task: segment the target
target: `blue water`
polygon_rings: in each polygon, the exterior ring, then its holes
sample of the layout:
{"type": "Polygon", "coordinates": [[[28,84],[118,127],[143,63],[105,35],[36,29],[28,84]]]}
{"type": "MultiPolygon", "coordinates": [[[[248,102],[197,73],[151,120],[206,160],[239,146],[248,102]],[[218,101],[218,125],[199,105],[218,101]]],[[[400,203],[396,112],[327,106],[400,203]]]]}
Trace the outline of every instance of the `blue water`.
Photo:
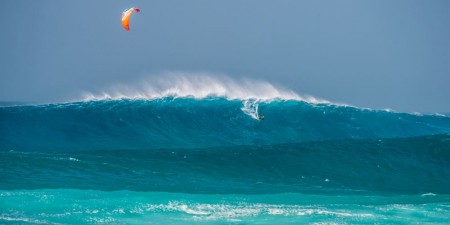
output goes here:
{"type": "Polygon", "coordinates": [[[194,99],[188,98],[162,98],[153,100],[109,100],[45,105],[0,107],[0,224],[255,224],[302,224],[306,223],[345,224],[421,224],[425,223],[448,224],[450,220],[450,117],[438,115],[418,115],[327,104],[312,104],[307,102],[278,100],[269,102],[230,100],[219,98],[194,99]],[[266,120],[260,121],[253,118],[264,113],[266,120]]]}

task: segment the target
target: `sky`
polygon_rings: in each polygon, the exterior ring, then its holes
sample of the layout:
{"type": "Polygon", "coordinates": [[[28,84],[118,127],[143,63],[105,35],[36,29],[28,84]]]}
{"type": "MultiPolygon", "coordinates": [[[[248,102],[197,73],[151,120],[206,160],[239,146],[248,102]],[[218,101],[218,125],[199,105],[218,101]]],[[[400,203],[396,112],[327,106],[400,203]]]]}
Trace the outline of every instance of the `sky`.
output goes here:
{"type": "Polygon", "coordinates": [[[33,1],[17,0],[1,0],[0,5],[3,9],[0,16],[3,26],[0,36],[0,101],[15,101],[39,103],[62,101],[72,98],[83,91],[97,90],[112,84],[131,82],[147,77],[158,76],[166,71],[203,72],[214,74],[226,74],[232,78],[244,77],[266,81],[292,90],[300,94],[310,95],[330,101],[377,109],[387,108],[407,112],[450,112],[450,0],[421,1],[417,0],[380,0],[376,1],[356,0],[310,0],[306,1],[294,0],[273,1],[263,0],[229,0],[225,1],[193,0],[128,1],[122,0],[33,1]],[[121,27],[120,18],[122,11],[130,7],[139,7],[142,11],[131,18],[131,31],[127,32],[121,27]]]}

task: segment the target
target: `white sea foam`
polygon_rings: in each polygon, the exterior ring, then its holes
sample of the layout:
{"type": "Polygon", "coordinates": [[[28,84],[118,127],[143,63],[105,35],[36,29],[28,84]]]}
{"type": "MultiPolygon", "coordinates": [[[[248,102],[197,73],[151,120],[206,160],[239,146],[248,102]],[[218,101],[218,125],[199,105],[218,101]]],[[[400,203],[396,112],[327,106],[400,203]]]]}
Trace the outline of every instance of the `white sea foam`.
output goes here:
{"type": "Polygon", "coordinates": [[[436,194],[432,193],[425,193],[421,195],[421,197],[434,196],[436,196],[436,194]]]}
{"type": "Polygon", "coordinates": [[[32,218],[22,217],[12,217],[1,215],[0,217],[0,221],[7,221],[17,223],[23,223],[40,224],[60,224],[58,223],[51,223],[47,221],[40,220],[32,218]]]}
{"type": "Polygon", "coordinates": [[[257,100],[244,100],[243,102],[243,106],[241,109],[243,112],[250,116],[254,119],[259,119],[259,114],[258,110],[259,106],[259,101],[257,100]]]}
{"type": "Polygon", "coordinates": [[[243,100],[256,99],[266,101],[278,99],[283,100],[295,100],[304,101],[312,103],[329,103],[328,101],[309,96],[301,96],[293,91],[280,87],[274,85],[264,81],[243,78],[239,79],[234,79],[222,74],[194,73],[172,72],[174,73],[168,73],[142,80],[138,83],[124,84],[120,84],[98,91],[84,92],[82,100],[87,101],[97,100],[138,99],[155,99],[168,97],[181,98],[186,97],[200,99],[211,97],[222,97],[231,100],[243,100]]]}
{"type": "Polygon", "coordinates": [[[200,220],[236,219],[240,218],[251,217],[262,215],[291,216],[300,216],[323,215],[342,217],[373,217],[374,215],[367,213],[352,213],[340,210],[333,211],[310,206],[265,204],[258,203],[252,204],[240,203],[235,205],[221,204],[188,204],[176,201],[172,201],[167,204],[151,204],[139,206],[139,210],[133,209],[132,213],[142,214],[145,212],[156,212],[160,211],[165,212],[179,212],[191,216],[195,219],[200,220]]]}

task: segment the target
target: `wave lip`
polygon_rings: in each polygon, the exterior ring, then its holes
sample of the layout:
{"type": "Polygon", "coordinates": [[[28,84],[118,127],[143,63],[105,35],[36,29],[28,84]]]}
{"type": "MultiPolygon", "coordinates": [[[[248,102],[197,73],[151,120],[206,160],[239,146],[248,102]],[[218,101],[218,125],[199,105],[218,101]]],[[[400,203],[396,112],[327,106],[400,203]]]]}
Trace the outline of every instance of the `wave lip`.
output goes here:
{"type": "Polygon", "coordinates": [[[91,92],[83,92],[82,101],[103,100],[134,99],[158,99],[167,97],[204,99],[210,97],[222,97],[231,100],[245,100],[254,99],[267,101],[274,100],[294,100],[303,101],[311,103],[330,103],[328,101],[310,96],[302,96],[290,90],[280,87],[274,85],[264,81],[247,79],[232,79],[223,74],[214,75],[203,73],[192,74],[176,72],[177,73],[168,73],[161,77],[144,80],[138,84],[126,85],[122,84],[116,85],[103,91],[91,92]]]}

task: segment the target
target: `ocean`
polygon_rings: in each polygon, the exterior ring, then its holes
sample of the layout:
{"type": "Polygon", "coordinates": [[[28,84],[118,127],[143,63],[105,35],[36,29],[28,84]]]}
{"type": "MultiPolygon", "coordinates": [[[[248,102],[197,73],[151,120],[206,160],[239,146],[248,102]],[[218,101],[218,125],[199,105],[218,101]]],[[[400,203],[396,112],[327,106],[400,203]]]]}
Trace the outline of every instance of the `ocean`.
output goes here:
{"type": "Polygon", "coordinates": [[[229,99],[221,97],[162,97],[150,99],[107,99],[53,104],[6,106],[0,106],[0,224],[450,224],[450,116],[438,114],[413,114],[382,110],[364,109],[351,106],[284,99],[259,100],[255,99],[229,99]],[[264,120],[257,120],[262,115],[266,116],[264,120]]]}

